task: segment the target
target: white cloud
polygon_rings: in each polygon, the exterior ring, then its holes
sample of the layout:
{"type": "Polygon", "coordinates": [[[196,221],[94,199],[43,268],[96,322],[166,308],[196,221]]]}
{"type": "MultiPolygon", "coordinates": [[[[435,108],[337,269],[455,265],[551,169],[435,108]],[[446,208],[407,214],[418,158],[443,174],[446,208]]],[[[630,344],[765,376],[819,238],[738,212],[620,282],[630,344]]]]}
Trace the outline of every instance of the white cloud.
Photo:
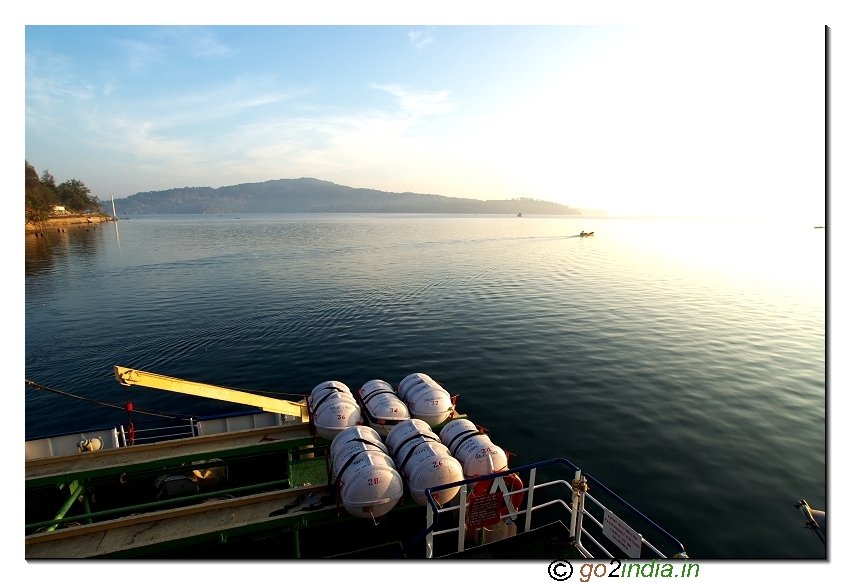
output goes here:
{"type": "Polygon", "coordinates": [[[124,50],[125,63],[128,70],[134,72],[140,71],[146,69],[150,66],[163,60],[165,52],[161,46],[133,39],[121,38],[117,38],[112,41],[124,50]]]}
{"type": "Polygon", "coordinates": [[[230,55],[234,52],[230,47],[218,41],[213,33],[204,31],[195,35],[195,39],[189,39],[194,43],[195,47],[194,55],[200,57],[218,57],[230,55]]]}
{"type": "Polygon", "coordinates": [[[75,106],[79,103],[92,101],[96,92],[92,84],[73,78],[74,65],[66,59],[52,53],[27,53],[25,74],[26,84],[25,95],[27,128],[37,131],[54,132],[68,126],[68,105],[75,106]]]}
{"type": "Polygon", "coordinates": [[[111,118],[103,129],[107,128],[113,137],[109,143],[111,148],[117,149],[131,155],[135,159],[141,162],[164,164],[176,168],[197,164],[203,161],[206,153],[195,140],[186,138],[170,138],[159,135],[153,132],[154,124],[148,121],[140,121],[121,118],[111,118]]]}
{"type": "Polygon", "coordinates": [[[407,33],[413,46],[418,49],[422,49],[430,44],[434,42],[434,38],[428,34],[424,33],[420,31],[411,31],[407,33]]]}
{"type": "Polygon", "coordinates": [[[315,86],[281,88],[277,87],[275,78],[253,78],[243,77],[233,82],[176,96],[166,95],[152,102],[146,102],[143,108],[156,112],[156,118],[162,128],[172,128],[231,118],[254,108],[276,104],[292,103],[315,92],[315,86]]]}
{"type": "Polygon", "coordinates": [[[450,91],[446,90],[438,91],[412,91],[397,85],[387,84],[372,84],[371,87],[378,90],[385,91],[395,96],[404,114],[415,118],[448,113],[455,109],[457,104],[449,100],[450,91]]]}

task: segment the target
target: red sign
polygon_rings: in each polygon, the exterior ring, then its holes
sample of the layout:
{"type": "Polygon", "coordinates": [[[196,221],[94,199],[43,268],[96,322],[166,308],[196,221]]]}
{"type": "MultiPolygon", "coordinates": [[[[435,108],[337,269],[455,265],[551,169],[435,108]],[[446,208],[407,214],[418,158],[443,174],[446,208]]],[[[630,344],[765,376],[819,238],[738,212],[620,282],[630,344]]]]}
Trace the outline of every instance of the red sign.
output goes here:
{"type": "Polygon", "coordinates": [[[467,509],[466,518],[466,525],[468,529],[475,529],[496,524],[500,519],[500,508],[503,496],[502,492],[496,492],[475,497],[471,500],[467,509]]]}

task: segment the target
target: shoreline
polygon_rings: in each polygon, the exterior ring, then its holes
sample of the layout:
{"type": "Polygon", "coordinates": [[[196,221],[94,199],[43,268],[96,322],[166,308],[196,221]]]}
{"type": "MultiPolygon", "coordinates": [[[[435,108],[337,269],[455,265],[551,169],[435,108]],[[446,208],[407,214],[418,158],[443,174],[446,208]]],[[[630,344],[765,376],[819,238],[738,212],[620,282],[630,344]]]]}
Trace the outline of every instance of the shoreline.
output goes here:
{"type": "Polygon", "coordinates": [[[76,215],[78,216],[58,217],[51,217],[44,222],[41,229],[36,224],[30,223],[25,223],[25,233],[40,231],[48,229],[52,227],[61,226],[81,226],[89,224],[100,224],[106,222],[111,222],[116,220],[115,218],[103,215],[76,215]]]}

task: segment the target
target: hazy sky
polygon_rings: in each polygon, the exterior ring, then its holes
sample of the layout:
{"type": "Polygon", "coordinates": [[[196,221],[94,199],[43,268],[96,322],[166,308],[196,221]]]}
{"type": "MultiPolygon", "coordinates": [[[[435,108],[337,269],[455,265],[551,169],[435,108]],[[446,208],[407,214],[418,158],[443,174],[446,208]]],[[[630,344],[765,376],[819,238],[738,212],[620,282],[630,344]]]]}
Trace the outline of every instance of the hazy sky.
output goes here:
{"type": "Polygon", "coordinates": [[[821,223],[824,216],[824,24],[809,22],[761,28],[741,25],[673,26],[27,26],[25,30],[26,158],[40,172],[47,168],[60,181],[78,177],[100,198],[185,186],[218,186],[283,178],[313,177],[351,186],[476,198],[534,197],[616,214],[707,215],[804,214],[821,223]]]}

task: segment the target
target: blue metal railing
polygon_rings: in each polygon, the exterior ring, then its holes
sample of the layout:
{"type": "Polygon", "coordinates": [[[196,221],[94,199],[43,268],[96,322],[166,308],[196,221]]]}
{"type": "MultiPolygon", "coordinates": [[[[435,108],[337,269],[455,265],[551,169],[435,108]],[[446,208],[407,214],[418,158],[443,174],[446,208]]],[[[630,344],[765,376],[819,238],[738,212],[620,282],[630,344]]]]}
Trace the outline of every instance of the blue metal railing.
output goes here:
{"type": "MultiPolygon", "coordinates": [[[[425,492],[427,501],[434,516],[439,516],[440,510],[431,493],[459,487],[463,487],[462,492],[465,493],[467,485],[483,481],[488,481],[526,471],[533,473],[529,489],[528,506],[523,512],[527,516],[526,529],[530,528],[530,514],[532,510],[540,508],[551,503],[535,507],[532,504],[533,491],[551,484],[533,484],[537,469],[552,466],[565,466],[576,472],[576,480],[580,475],[602,490],[623,506],[650,526],[659,534],[671,542],[684,554],[685,550],[683,544],[661,527],[595,478],[588,474],[581,474],[580,468],[565,458],[558,458],[526,465],[504,471],[459,481],[426,489],[425,492]]],[[[437,524],[437,520],[432,520],[430,525],[392,557],[395,558],[402,557],[420,541],[435,531],[437,524]]],[[[594,500],[597,505],[601,506],[598,501],[594,500]]],[[[582,510],[585,514],[590,514],[583,510],[583,503],[582,510]]],[[[575,509],[571,508],[570,512],[573,513],[575,509]]],[[[655,548],[649,545],[654,550],[660,554],[655,548]]],[[[461,504],[466,503],[462,499],[461,504]]],[[[515,509],[519,513],[519,508],[515,509]]]]}
{"type": "Polygon", "coordinates": [[[648,524],[660,534],[678,547],[681,553],[686,552],[682,543],[653,521],[598,480],[589,474],[582,474],[586,479],[596,485],[629,510],[648,524]]]}

